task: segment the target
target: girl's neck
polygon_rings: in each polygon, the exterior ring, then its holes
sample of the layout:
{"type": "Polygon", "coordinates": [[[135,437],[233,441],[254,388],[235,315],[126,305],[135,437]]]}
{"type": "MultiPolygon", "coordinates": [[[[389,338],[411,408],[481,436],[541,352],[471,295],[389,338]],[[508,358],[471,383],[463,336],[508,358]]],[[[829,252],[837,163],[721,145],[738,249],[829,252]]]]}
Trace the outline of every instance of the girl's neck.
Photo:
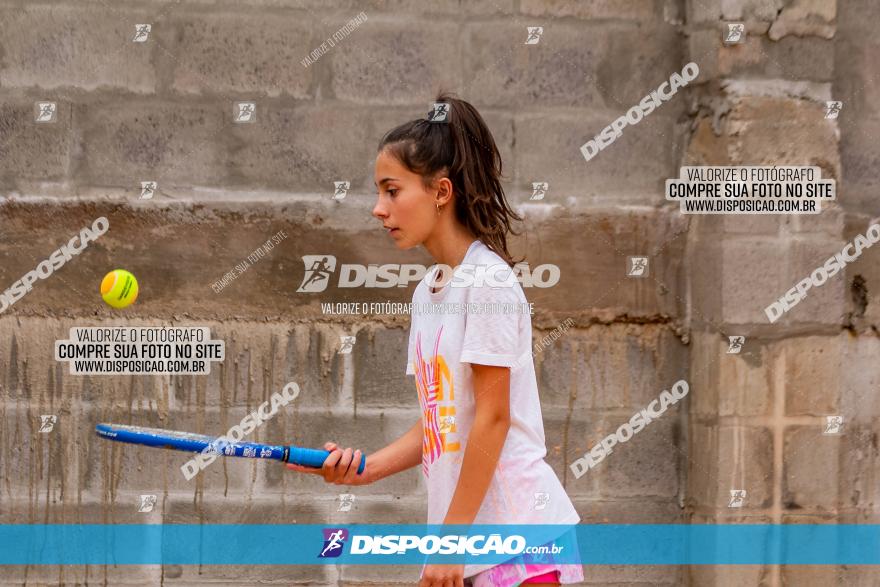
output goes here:
{"type": "Polygon", "coordinates": [[[463,229],[451,235],[445,235],[441,238],[434,239],[430,238],[425,241],[423,245],[438,264],[448,265],[453,268],[461,264],[470,246],[478,238],[465,229],[463,229]]]}

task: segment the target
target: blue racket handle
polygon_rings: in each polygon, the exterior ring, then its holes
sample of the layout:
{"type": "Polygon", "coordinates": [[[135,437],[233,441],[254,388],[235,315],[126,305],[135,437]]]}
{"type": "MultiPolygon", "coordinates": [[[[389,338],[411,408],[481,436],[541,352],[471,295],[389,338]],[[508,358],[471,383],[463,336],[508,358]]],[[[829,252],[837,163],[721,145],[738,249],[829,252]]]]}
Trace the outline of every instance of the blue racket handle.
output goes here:
{"type": "MultiPolygon", "coordinates": [[[[326,458],[330,455],[330,451],[319,449],[302,448],[294,446],[290,446],[287,462],[313,468],[322,468],[326,458]]],[[[358,474],[362,473],[365,467],[366,459],[366,455],[362,454],[360,464],[358,468],[358,474]]]]}

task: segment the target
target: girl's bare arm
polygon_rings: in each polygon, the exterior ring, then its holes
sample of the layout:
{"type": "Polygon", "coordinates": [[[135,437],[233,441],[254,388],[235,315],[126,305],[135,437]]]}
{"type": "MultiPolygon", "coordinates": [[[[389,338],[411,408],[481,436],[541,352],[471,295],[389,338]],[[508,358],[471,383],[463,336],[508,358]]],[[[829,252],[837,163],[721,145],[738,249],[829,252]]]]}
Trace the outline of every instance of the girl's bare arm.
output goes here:
{"type": "Polygon", "coordinates": [[[421,417],[408,431],[396,440],[375,453],[369,456],[367,463],[368,468],[372,463],[376,463],[373,470],[374,481],[396,474],[420,464],[422,460],[422,422],[421,417]]]}
{"type": "Polygon", "coordinates": [[[422,453],[422,423],[420,418],[405,434],[375,453],[369,455],[362,475],[357,472],[362,456],[351,448],[342,449],[333,442],[325,443],[324,448],[331,452],[321,469],[316,469],[293,464],[286,464],[288,469],[323,476],[326,482],[341,485],[366,485],[413,467],[421,463],[422,453]]]}

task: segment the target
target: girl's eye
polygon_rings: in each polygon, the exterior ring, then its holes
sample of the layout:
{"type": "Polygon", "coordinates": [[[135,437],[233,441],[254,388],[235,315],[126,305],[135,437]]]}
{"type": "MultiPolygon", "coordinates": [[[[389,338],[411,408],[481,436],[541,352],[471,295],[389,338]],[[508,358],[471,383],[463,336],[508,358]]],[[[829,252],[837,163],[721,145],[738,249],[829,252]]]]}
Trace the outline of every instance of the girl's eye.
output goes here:
{"type": "Polygon", "coordinates": [[[390,197],[394,197],[398,190],[394,189],[390,189],[392,190],[388,190],[388,193],[392,196],[390,197]]]}

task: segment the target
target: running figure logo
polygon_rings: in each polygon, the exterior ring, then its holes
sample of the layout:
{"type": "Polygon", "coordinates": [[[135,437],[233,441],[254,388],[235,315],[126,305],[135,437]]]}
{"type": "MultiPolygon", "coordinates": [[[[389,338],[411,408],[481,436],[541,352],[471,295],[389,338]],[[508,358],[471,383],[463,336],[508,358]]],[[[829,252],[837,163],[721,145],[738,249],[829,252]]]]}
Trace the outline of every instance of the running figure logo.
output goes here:
{"type": "Polygon", "coordinates": [[[141,181],[141,194],[139,199],[152,199],[157,188],[157,182],[153,181],[141,181]]]}
{"type": "Polygon", "coordinates": [[[447,122],[447,118],[449,113],[449,103],[432,103],[432,109],[427,116],[427,121],[432,122],[447,122]]]}
{"type": "Polygon", "coordinates": [[[648,257],[636,256],[629,256],[627,259],[628,266],[627,267],[627,276],[640,278],[648,276],[648,257]]]}
{"type": "Polygon", "coordinates": [[[332,558],[339,557],[343,551],[344,544],[348,537],[348,531],[342,528],[336,529],[322,529],[324,536],[324,540],[322,552],[317,556],[320,558],[332,558]]]}
{"type": "Polygon", "coordinates": [[[335,256],[329,255],[305,255],[302,257],[305,269],[305,275],[297,293],[315,293],[324,291],[329,283],[329,277],[335,269],[336,265],[336,260],[335,256]]]}
{"type": "Polygon", "coordinates": [[[527,27],[528,37],[524,44],[530,44],[528,45],[538,44],[540,40],[541,36],[543,32],[543,27],[538,26],[536,27],[527,27]]]}
{"type": "Polygon", "coordinates": [[[743,23],[727,23],[727,32],[724,38],[724,44],[734,44],[743,42],[743,37],[745,32],[743,23]]]}
{"type": "Polygon", "coordinates": [[[543,200],[546,193],[549,188],[549,182],[532,182],[533,189],[533,193],[529,200],[543,200]]]}
{"type": "Polygon", "coordinates": [[[842,108],[843,103],[840,101],[826,101],[825,114],[825,119],[837,119],[840,112],[842,108]]]}
{"type": "Polygon", "coordinates": [[[55,122],[57,119],[57,107],[55,102],[35,102],[35,122],[42,123],[46,123],[55,122]]]}
{"type": "Polygon", "coordinates": [[[146,42],[151,31],[151,24],[135,24],[135,35],[132,41],[135,42],[146,42]]]}
{"type": "Polygon", "coordinates": [[[40,417],[41,421],[40,425],[39,432],[43,433],[47,433],[52,431],[54,427],[57,422],[57,415],[41,415],[40,417]]]}
{"type": "Polygon", "coordinates": [[[234,123],[254,123],[256,120],[255,102],[236,102],[234,108],[234,123]]]}
{"type": "Polygon", "coordinates": [[[729,336],[729,347],[727,353],[730,354],[739,354],[743,347],[745,340],[745,336],[729,336]]]}

